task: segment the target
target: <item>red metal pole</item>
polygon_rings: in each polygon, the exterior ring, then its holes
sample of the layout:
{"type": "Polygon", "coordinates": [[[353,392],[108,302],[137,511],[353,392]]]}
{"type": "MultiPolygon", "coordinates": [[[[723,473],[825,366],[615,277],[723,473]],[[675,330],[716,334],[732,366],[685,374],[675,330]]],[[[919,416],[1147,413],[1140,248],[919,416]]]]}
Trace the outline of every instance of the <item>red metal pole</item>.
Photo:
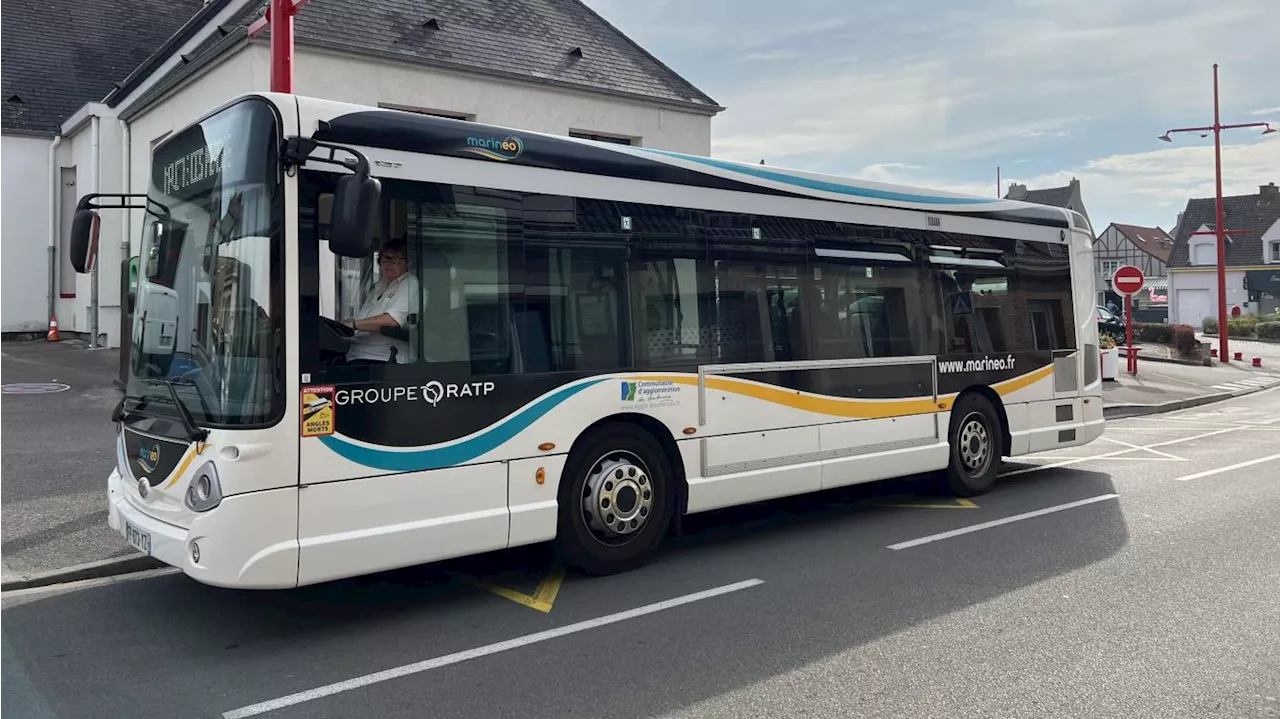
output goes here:
{"type": "Polygon", "coordinates": [[[1228,342],[1228,323],[1226,293],[1225,252],[1225,235],[1221,157],[1221,131],[1219,94],[1218,63],[1213,65],[1214,75],[1214,127],[1215,149],[1216,205],[1217,271],[1218,293],[1218,322],[1220,357],[1221,363],[1229,363],[1228,342]]]}
{"type": "Polygon", "coordinates": [[[293,0],[271,0],[270,10],[271,92],[293,93],[293,52],[294,48],[293,27],[293,17],[295,9],[293,0]]]}
{"type": "Polygon", "coordinates": [[[1132,295],[1126,293],[1125,302],[1126,336],[1127,358],[1127,367],[1128,371],[1131,375],[1136,374],[1136,353],[1133,346],[1132,319],[1132,295]]]}

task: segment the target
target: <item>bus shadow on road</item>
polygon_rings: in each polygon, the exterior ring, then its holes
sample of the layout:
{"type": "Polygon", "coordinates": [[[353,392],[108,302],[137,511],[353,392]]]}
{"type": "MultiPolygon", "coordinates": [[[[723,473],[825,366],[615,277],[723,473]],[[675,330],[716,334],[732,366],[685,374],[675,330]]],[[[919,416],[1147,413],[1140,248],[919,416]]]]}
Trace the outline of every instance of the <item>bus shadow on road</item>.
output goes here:
{"type": "MultiPolygon", "coordinates": [[[[990,493],[968,499],[955,497],[938,475],[920,475],[846,487],[719,510],[686,517],[679,537],[668,543],[668,552],[764,540],[779,534],[822,532],[834,527],[870,530],[866,539],[877,539],[887,523],[917,525],[923,530],[936,523],[961,525],[982,522],[998,517],[1115,491],[1109,474],[1063,466],[1001,478],[990,493]]],[[[1001,473],[1038,469],[1036,464],[1006,462],[1001,473]]]]}

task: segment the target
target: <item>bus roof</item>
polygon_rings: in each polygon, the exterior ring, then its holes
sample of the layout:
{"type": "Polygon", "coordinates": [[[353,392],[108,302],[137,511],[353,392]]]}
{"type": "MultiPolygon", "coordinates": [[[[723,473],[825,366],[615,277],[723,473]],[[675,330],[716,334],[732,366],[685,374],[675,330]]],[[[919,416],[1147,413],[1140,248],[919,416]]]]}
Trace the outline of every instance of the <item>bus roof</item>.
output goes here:
{"type": "Polygon", "coordinates": [[[303,132],[315,127],[313,139],[349,145],[455,157],[572,172],[728,190],[898,208],[1062,228],[1071,227],[1070,213],[1061,208],[994,197],[982,197],[739,162],[683,153],[576,138],[302,96],[265,95],[278,103],[296,99],[303,132]]]}

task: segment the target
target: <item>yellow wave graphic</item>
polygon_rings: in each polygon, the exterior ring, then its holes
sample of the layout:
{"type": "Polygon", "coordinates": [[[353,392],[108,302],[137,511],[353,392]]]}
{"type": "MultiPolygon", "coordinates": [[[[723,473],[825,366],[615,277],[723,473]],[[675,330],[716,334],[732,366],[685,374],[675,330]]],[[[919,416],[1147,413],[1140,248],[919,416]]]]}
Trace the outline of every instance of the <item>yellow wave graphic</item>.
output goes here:
{"type": "MultiPolygon", "coordinates": [[[[752,398],[800,410],[836,417],[856,419],[876,419],[934,413],[949,410],[957,397],[957,393],[940,395],[936,402],[932,397],[904,399],[871,399],[845,398],[804,393],[800,391],[744,380],[719,376],[707,376],[706,386],[710,389],[752,398]]],[[[1032,385],[1052,375],[1053,365],[1047,365],[1029,373],[991,386],[1002,397],[1032,385]]],[[[627,378],[639,381],[666,381],[695,387],[699,384],[697,375],[672,374],[668,375],[639,375],[627,378]]]]}

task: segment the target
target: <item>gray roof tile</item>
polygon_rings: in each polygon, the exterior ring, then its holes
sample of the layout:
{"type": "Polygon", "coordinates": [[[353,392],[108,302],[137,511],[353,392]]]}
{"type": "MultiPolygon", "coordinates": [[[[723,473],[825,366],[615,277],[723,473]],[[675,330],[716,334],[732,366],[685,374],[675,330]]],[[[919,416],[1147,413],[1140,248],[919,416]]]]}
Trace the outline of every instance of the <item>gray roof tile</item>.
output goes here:
{"type": "MultiPolygon", "coordinates": [[[[1261,264],[1263,260],[1262,236],[1280,219],[1280,195],[1276,192],[1275,183],[1270,183],[1269,191],[1265,187],[1255,194],[1223,197],[1224,221],[1227,230],[1244,230],[1248,233],[1228,234],[1229,241],[1226,245],[1226,266],[1248,266],[1261,264]]],[[[1188,243],[1191,233],[1205,226],[1211,230],[1216,229],[1216,198],[1196,198],[1188,201],[1175,235],[1169,262],[1169,267],[1189,267],[1188,243]]]]}
{"type": "Polygon", "coordinates": [[[1113,223],[1119,232],[1127,238],[1137,247],[1154,258],[1168,264],[1173,239],[1161,228],[1157,227],[1153,228],[1117,223],[1113,223]]]}
{"type": "MultiPolygon", "coordinates": [[[[578,0],[312,0],[295,17],[295,43],[471,72],[481,72],[702,107],[709,113],[721,110],[716,102],[626,37],[578,0]],[[573,48],[581,48],[580,59],[569,54],[573,48]],[[434,18],[438,28],[425,25],[434,18]]],[[[192,54],[192,61],[162,79],[158,92],[179,82],[244,34],[242,28],[261,15],[267,2],[252,2],[230,25],[240,28],[221,42],[212,43],[192,54]]]]}
{"type": "Polygon", "coordinates": [[[534,78],[593,89],[716,108],[716,102],[652,56],[578,0],[314,0],[296,17],[296,42],[400,57],[406,61],[534,78]],[[423,26],[434,17],[440,29],[423,26]],[[581,48],[581,58],[569,55],[573,48],[581,48]]]}
{"type": "Polygon", "coordinates": [[[58,133],[61,124],[86,103],[102,100],[109,92],[201,8],[201,0],[6,0],[0,7],[3,100],[3,130],[53,136],[58,133]]]}
{"type": "Polygon", "coordinates": [[[1051,188],[1028,190],[1020,200],[1026,202],[1066,208],[1071,199],[1071,186],[1051,188]]]}

